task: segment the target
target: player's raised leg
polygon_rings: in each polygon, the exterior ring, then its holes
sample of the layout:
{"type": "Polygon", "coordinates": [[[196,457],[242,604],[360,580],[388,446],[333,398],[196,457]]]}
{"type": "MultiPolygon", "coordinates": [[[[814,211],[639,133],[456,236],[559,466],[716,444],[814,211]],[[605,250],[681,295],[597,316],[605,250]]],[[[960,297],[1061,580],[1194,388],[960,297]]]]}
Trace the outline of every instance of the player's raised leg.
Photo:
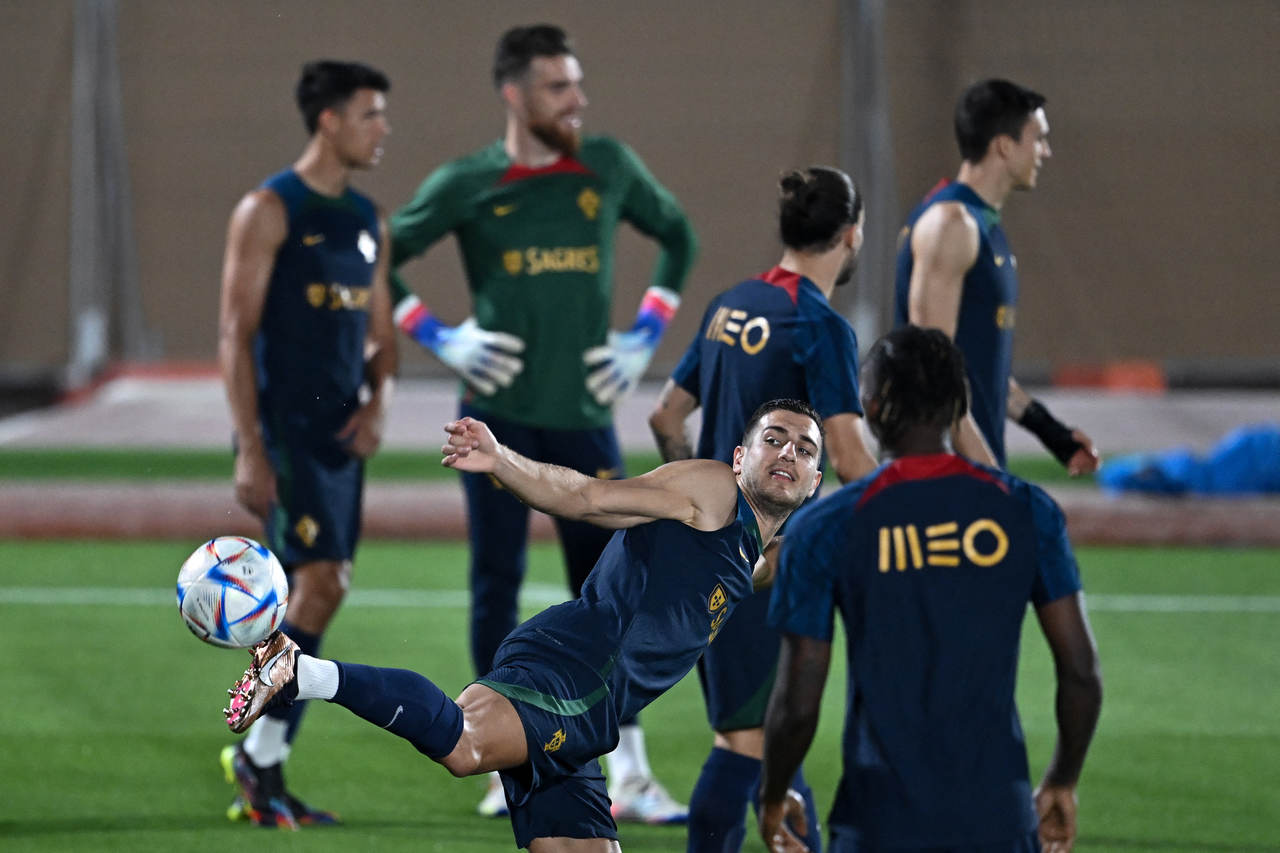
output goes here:
{"type": "Polygon", "coordinates": [[[231,699],[224,713],[232,731],[243,731],[269,709],[309,699],[323,699],[347,708],[358,716],[410,742],[421,753],[445,766],[453,775],[461,777],[519,765],[528,759],[527,747],[520,719],[510,701],[490,688],[474,683],[464,690],[456,703],[429,679],[413,671],[331,661],[304,655],[288,636],[278,632],[253,649],[251,665],[229,692],[231,699]]]}

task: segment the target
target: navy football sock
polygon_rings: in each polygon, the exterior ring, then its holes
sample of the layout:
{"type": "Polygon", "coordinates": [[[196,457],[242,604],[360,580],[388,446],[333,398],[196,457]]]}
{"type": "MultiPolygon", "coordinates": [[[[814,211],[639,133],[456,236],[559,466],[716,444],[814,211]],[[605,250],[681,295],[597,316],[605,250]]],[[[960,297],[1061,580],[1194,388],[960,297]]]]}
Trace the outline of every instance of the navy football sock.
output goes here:
{"type": "MultiPolygon", "coordinates": [[[[289,723],[284,740],[291,745],[294,740],[306,707],[306,702],[302,701],[276,707],[267,711],[266,715],[289,723]]],[[[314,657],[318,657],[321,640],[321,635],[306,632],[289,623],[287,619],[280,624],[280,631],[297,643],[302,653],[314,657]]]]}
{"type": "Polygon", "coordinates": [[[689,808],[687,852],[692,853],[737,853],[745,838],[745,823],[747,807],[758,787],[761,764],[759,760],[715,746],[704,764],[691,796],[689,808]]]}
{"type": "MultiPolygon", "coordinates": [[[[790,788],[800,794],[803,798],[808,829],[807,835],[799,836],[812,853],[822,853],[821,835],[813,792],[804,777],[802,768],[798,768],[789,785],[790,788]]],[[[759,785],[754,789],[752,801],[753,808],[758,816],[759,804],[759,785]]]]}
{"type": "Polygon", "coordinates": [[[463,715],[461,709],[436,685],[418,673],[403,669],[381,668],[335,661],[338,667],[339,679],[336,695],[330,701],[345,707],[364,719],[409,741],[420,752],[435,760],[446,757],[457,744],[463,730],[463,715]]]}

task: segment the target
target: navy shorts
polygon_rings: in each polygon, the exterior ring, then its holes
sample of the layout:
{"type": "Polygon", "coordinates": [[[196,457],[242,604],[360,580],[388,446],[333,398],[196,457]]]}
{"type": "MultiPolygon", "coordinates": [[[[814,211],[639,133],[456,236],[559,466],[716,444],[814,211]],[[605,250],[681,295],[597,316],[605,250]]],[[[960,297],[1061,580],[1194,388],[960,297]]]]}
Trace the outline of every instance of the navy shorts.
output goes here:
{"type": "Polygon", "coordinates": [[[713,730],[723,732],[762,727],[767,703],[774,683],[781,635],[766,622],[771,590],[767,589],[755,592],[739,603],[698,662],[697,669],[706,704],[708,720],[713,730]]]}
{"type": "Polygon", "coordinates": [[[512,792],[523,791],[524,781],[520,778],[523,767],[500,773],[507,796],[511,822],[517,846],[524,849],[536,838],[617,838],[617,828],[612,816],[604,776],[597,760],[593,759],[573,774],[551,780],[526,795],[522,804],[514,804],[512,792]]]}
{"type": "Polygon", "coordinates": [[[364,468],[363,461],[349,454],[341,444],[327,436],[291,435],[289,442],[267,439],[267,454],[276,472],[278,503],[272,506],[265,527],[267,544],[286,568],[318,560],[350,560],[354,554],[360,532],[364,468]]]}
{"type": "Polygon", "coordinates": [[[1002,842],[968,845],[956,845],[922,848],[882,847],[859,840],[859,833],[853,829],[832,824],[828,853],[1042,853],[1037,831],[1033,831],[1027,836],[1002,842]]]}
{"type": "Polygon", "coordinates": [[[533,649],[503,645],[493,670],[477,681],[510,699],[520,718],[526,734],[529,759],[526,764],[501,773],[518,845],[526,847],[531,839],[541,837],[616,838],[617,830],[610,811],[610,802],[597,758],[615,748],[618,740],[618,722],[607,685],[593,670],[566,660],[551,661],[533,649]]]}

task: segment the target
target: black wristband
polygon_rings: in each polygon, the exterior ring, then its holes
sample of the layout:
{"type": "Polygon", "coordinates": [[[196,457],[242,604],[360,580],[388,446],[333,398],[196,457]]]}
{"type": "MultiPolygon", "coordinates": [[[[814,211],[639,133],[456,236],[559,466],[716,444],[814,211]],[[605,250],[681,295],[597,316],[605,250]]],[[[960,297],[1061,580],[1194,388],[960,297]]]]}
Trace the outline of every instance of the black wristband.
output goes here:
{"type": "Polygon", "coordinates": [[[1084,446],[1074,438],[1071,429],[1052,416],[1044,405],[1033,399],[1026,407],[1018,420],[1019,424],[1035,435],[1061,464],[1066,465],[1078,450],[1084,446]]]}

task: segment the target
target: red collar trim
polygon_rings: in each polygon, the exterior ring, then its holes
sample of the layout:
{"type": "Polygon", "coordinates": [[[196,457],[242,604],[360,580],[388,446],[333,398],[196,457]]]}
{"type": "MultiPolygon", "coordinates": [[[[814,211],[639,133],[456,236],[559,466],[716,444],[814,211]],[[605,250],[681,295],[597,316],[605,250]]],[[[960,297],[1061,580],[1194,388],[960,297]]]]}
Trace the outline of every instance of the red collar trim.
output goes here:
{"type": "Polygon", "coordinates": [[[956,476],[967,476],[995,485],[1008,494],[1008,486],[988,472],[959,456],[948,453],[906,456],[889,463],[867,487],[857,506],[861,507],[874,496],[885,489],[904,482],[956,476]]]}
{"type": "Polygon", "coordinates": [[[924,198],[927,201],[932,198],[953,182],[950,178],[943,178],[932,188],[929,191],[924,198]]]}
{"type": "Polygon", "coordinates": [[[763,282],[785,289],[794,305],[798,300],[798,291],[802,277],[797,273],[786,270],[779,266],[775,266],[759,277],[763,282]]]}
{"type": "Polygon", "coordinates": [[[504,184],[535,177],[553,174],[592,174],[591,170],[574,157],[563,156],[550,165],[536,168],[514,163],[508,167],[499,180],[498,184],[504,184]]]}

